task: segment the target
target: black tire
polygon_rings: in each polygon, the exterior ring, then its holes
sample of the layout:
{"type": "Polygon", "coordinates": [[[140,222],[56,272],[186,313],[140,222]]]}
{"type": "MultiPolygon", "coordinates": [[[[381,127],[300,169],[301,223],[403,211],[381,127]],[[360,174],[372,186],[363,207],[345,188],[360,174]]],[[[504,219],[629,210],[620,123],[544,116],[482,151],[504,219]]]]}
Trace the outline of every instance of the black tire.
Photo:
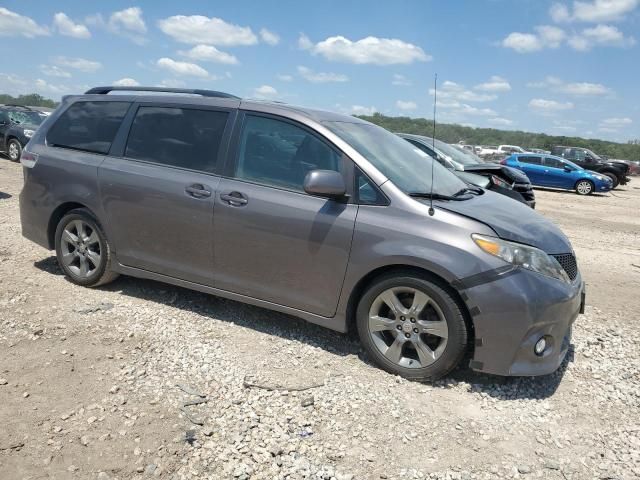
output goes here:
{"type": "Polygon", "coordinates": [[[582,179],[576,182],[575,189],[576,193],[583,196],[590,195],[595,191],[595,185],[589,180],[582,179]]]}
{"type": "Polygon", "coordinates": [[[6,151],[8,157],[11,161],[16,162],[20,161],[21,156],[22,152],[22,146],[18,140],[13,138],[7,142],[7,146],[6,151]]]}
{"type": "Polygon", "coordinates": [[[605,172],[601,174],[611,179],[613,183],[612,185],[612,189],[614,189],[619,186],[619,182],[620,184],[618,177],[613,173],[609,172],[605,172]]]}
{"type": "Polygon", "coordinates": [[[106,284],[116,279],[120,275],[111,269],[112,257],[112,252],[110,244],[103,230],[94,215],[88,209],[75,209],[64,215],[57,225],[55,236],[55,245],[58,264],[70,281],[78,285],[89,287],[95,287],[106,284]],[[78,221],[84,223],[87,238],[95,232],[98,240],[89,246],[89,242],[84,242],[78,247],[73,247],[73,253],[78,262],[78,267],[75,263],[70,263],[64,260],[69,254],[69,242],[62,238],[66,228],[73,229],[72,225],[76,225],[78,221]],[[86,274],[82,274],[80,258],[84,254],[84,264],[93,265],[94,269],[88,268],[86,274]],[[88,260],[88,253],[94,253],[98,252],[99,260],[96,265],[88,260]]]}
{"type": "MultiPolygon", "coordinates": [[[[421,381],[434,381],[447,375],[461,362],[467,350],[469,335],[464,313],[464,307],[452,294],[436,283],[423,277],[417,275],[412,271],[391,273],[380,277],[373,281],[362,296],[359,302],[356,313],[356,321],[359,338],[369,356],[375,364],[390,373],[399,375],[410,380],[421,381]],[[448,333],[444,349],[434,362],[424,367],[406,367],[393,362],[385,356],[377,345],[369,326],[369,314],[380,295],[390,289],[396,287],[401,289],[406,288],[415,289],[429,296],[437,305],[444,316],[448,333]]],[[[413,345],[407,342],[408,348],[403,346],[401,351],[411,355],[413,345]]],[[[396,332],[391,328],[389,335],[405,335],[402,331],[396,332]]],[[[401,358],[401,362],[406,362],[408,358],[401,358]]],[[[417,353],[416,349],[412,351],[417,353]]]]}

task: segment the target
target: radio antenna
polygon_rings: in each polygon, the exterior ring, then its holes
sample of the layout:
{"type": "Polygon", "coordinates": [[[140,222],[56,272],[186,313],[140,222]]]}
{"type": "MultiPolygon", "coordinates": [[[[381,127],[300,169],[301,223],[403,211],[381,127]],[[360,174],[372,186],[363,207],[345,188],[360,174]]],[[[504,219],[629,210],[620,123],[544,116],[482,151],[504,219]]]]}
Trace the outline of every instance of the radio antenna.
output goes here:
{"type": "MultiPolygon", "coordinates": [[[[435,73],[434,80],[434,93],[433,116],[432,146],[433,151],[435,152],[435,145],[436,123],[436,116],[437,94],[437,73],[435,73]]],[[[435,212],[433,206],[433,199],[434,177],[434,168],[435,158],[432,158],[431,173],[430,197],[430,203],[428,213],[431,216],[433,216],[435,212]]]]}

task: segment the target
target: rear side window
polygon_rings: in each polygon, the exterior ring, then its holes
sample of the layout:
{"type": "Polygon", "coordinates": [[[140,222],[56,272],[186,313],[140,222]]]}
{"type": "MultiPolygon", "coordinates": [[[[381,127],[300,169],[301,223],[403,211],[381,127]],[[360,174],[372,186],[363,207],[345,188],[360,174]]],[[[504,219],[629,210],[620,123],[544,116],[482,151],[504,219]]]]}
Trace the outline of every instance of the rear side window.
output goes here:
{"type": "Polygon", "coordinates": [[[126,102],[77,102],[70,106],[56,121],[47,134],[46,139],[48,145],[102,154],[107,153],[130,104],[126,102]]]}
{"type": "Polygon", "coordinates": [[[267,185],[300,191],[304,191],[303,186],[306,174],[311,170],[318,169],[340,171],[341,156],[327,144],[304,129],[287,122],[259,116],[246,115],[240,142],[236,177],[267,185]]]}
{"type": "Polygon", "coordinates": [[[541,157],[533,156],[519,156],[518,159],[519,162],[528,164],[541,165],[542,161],[541,157]]]}
{"type": "Polygon", "coordinates": [[[129,134],[125,155],[126,157],[188,169],[215,173],[221,143],[228,117],[228,112],[168,107],[143,107],[138,109],[129,134]]]}

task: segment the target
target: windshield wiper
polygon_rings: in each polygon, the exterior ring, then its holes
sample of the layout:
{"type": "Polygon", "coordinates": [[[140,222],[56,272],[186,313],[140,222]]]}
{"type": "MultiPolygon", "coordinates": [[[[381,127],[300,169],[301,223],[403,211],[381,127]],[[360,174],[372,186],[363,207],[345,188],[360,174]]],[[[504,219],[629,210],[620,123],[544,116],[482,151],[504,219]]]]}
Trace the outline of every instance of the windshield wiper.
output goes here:
{"type": "Polygon", "coordinates": [[[411,197],[438,200],[445,200],[460,201],[469,199],[470,197],[457,196],[453,196],[445,195],[437,193],[421,192],[410,192],[407,194],[411,197]]]}
{"type": "Polygon", "coordinates": [[[479,187],[465,187],[454,194],[455,197],[458,197],[464,194],[468,193],[472,193],[476,195],[480,195],[484,194],[484,190],[479,187]]]}

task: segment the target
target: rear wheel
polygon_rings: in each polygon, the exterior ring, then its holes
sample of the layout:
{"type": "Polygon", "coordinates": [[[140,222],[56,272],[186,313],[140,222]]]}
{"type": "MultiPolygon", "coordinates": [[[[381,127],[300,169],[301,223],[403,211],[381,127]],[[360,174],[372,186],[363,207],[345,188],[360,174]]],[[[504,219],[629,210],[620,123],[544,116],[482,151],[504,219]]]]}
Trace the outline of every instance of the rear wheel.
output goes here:
{"type": "Polygon", "coordinates": [[[613,173],[609,172],[605,172],[601,174],[611,179],[613,183],[612,185],[612,189],[615,189],[619,184],[619,180],[617,176],[613,173]]]}
{"type": "Polygon", "coordinates": [[[72,282],[82,286],[93,287],[111,282],[119,275],[111,270],[112,257],[110,244],[94,216],[87,209],[76,209],[65,215],[58,224],[55,235],[55,244],[58,263],[66,275],[72,282]]]}
{"type": "Polygon", "coordinates": [[[594,186],[592,182],[588,180],[581,180],[576,183],[575,191],[580,195],[590,195],[594,190],[594,186]]]}
{"type": "Polygon", "coordinates": [[[456,367],[463,357],[466,350],[468,334],[462,307],[449,293],[435,283],[408,272],[381,277],[370,286],[360,300],[357,311],[357,326],[360,339],[368,354],[377,365],[391,373],[400,375],[411,380],[428,381],[436,380],[446,375],[456,367]]]}
{"type": "Polygon", "coordinates": [[[10,160],[16,162],[20,160],[22,149],[20,142],[15,139],[11,139],[7,144],[7,154],[10,160]]]}

